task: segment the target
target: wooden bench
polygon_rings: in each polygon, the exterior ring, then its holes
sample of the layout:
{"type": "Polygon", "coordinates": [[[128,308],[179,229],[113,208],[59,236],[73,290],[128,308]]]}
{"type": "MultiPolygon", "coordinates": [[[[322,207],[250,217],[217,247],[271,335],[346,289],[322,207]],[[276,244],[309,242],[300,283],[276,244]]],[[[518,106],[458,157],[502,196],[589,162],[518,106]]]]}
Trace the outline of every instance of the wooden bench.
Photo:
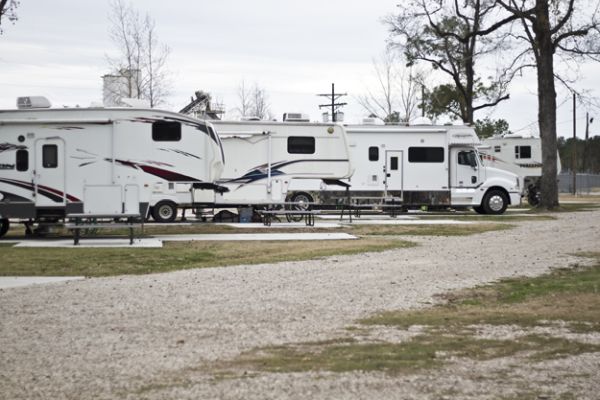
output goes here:
{"type": "Polygon", "coordinates": [[[143,223],[140,214],[90,214],[83,213],[79,214],[67,214],[66,218],[74,222],[65,223],[65,227],[73,232],[74,238],[74,246],[79,244],[82,229],[103,229],[126,228],[129,230],[130,245],[133,245],[134,235],[134,229],[137,227],[143,227],[143,223]],[[118,219],[125,219],[121,222],[113,222],[118,219]]]}
{"type": "Polygon", "coordinates": [[[280,210],[257,210],[257,213],[263,217],[263,224],[266,226],[271,226],[271,223],[274,216],[281,215],[301,215],[305,217],[305,222],[306,226],[314,226],[315,216],[322,213],[318,210],[288,210],[282,209],[280,210]]]}

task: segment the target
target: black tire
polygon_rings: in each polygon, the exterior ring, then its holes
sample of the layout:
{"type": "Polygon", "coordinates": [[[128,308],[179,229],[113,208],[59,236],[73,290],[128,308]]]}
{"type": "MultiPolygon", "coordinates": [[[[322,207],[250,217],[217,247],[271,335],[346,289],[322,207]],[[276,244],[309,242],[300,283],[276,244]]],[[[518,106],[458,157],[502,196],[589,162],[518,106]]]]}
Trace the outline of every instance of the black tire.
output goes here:
{"type": "MultiPolygon", "coordinates": [[[[299,204],[290,205],[287,209],[292,210],[308,211],[311,207],[309,203],[315,202],[311,195],[305,192],[297,192],[290,197],[289,201],[293,203],[297,203],[299,204]]],[[[286,214],[286,218],[288,222],[299,222],[304,219],[304,215],[298,214],[299,215],[291,214],[286,214]]]]}
{"type": "Polygon", "coordinates": [[[485,214],[485,211],[482,206],[474,206],[473,209],[476,213],[481,214],[485,214]]]}
{"type": "Polygon", "coordinates": [[[505,192],[496,189],[492,189],[485,194],[483,201],[481,206],[486,214],[496,215],[503,214],[506,210],[508,206],[509,202],[508,197],[505,192]]]}
{"type": "Polygon", "coordinates": [[[176,204],[170,201],[160,201],[153,207],[151,212],[153,218],[156,222],[163,223],[168,223],[172,222],[176,219],[177,215],[177,208],[176,204]]]}
{"type": "Polygon", "coordinates": [[[532,185],[528,188],[527,199],[530,206],[535,207],[539,205],[540,201],[540,193],[538,187],[532,185]]]}
{"type": "Polygon", "coordinates": [[[8,231],[10,227],[10,224],[9,219],[5,218],[1,218],[3,219],[0,219],[0,237],[3,237],[8,231]]]}

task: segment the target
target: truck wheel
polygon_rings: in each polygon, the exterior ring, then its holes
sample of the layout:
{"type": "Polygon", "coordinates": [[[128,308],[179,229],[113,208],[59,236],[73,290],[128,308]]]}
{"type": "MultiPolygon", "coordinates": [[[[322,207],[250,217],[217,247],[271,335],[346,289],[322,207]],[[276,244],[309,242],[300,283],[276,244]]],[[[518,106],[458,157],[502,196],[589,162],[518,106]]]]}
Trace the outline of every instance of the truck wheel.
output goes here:
{"type": "MultiPolygon", "coordinates": [[[[290,202],[298,204],[290,205],[289,208],[291,210],[295,210],[306,211],[310,209],[310,203],[314,201],[311,195],[307,193],[303,192],[298,192],[291,195],[290,202]]],[[[286,219],[290,222],[298,222],[303,221],[304,215],[287,214],[286,219]]]]}
{"type": "Polygon", "coordinates": [[[482,206],[474,206],[473,209],[476,213],[481,214],[485,214],[485,211],[482,206]]]}
{"type": "Polygon", "coordinates": [[[9,220],[6,218],[2,218],[4,219],[0,219],[0,237],[4,236],[7,232],[9,230],[10,224],[9,220]]]}
{"type": "Polygon", "coordinates": [[[170,201],[159,201],[152,209],[152,216],[155,221],[161,223],[166,223],[173,222],[177,215],[177,208],[176,204],[170,201]]]}
{"type": "Polygon", "coordinates": [[[492,214],[496,215],[504,213],[508,206],[508,197],[503,191],[499,190],[490,190],[485,195],[481,206],[486,214],[492,214]]]}

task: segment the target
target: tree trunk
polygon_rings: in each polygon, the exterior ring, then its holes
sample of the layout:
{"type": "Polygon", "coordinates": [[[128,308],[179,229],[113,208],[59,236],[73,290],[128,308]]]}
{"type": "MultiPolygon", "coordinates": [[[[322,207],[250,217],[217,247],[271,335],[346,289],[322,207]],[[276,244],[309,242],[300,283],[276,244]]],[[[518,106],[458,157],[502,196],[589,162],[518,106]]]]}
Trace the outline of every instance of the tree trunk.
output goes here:
{"type": "Polygon", "coordinates": [[[536,46],[538,89],[538,119],[542,149],[542,166],[541,189],[540,208],[553,209],[558,206],[557,161],[557,136],[556,113],[556,101],[555,80],[553,67],[554,47],[550,31],[550,22],[547,1],[537,0],[537,20],[533,27],[535,34],[536,46]]]}

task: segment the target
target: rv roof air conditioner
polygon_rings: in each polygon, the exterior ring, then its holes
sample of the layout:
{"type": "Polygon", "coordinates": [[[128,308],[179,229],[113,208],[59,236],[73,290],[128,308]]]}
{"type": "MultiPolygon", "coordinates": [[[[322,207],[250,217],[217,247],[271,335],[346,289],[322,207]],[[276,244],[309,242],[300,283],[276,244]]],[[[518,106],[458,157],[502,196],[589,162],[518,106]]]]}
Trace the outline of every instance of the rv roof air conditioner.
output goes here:
{"type": "Polygon", "coordinates": [[[433,125],[432,120],[426,117],[418,117],[413,120],[410,125],[417,126],[431,126],[433,125]]]}
{"type": "Polygon", "coordinates": [[[51,104],[49,100],[45,97],[41,96],[27,96],[23,97],[17,97],[17,109],[37,109],[50,108],[51,104]]]}
{"type": "Polygon", "coordinates": [[[283,116],[283,121],[286,122],[310,122],[310,118],[307,114],[299,113],[284,113],[283,116]]]}

